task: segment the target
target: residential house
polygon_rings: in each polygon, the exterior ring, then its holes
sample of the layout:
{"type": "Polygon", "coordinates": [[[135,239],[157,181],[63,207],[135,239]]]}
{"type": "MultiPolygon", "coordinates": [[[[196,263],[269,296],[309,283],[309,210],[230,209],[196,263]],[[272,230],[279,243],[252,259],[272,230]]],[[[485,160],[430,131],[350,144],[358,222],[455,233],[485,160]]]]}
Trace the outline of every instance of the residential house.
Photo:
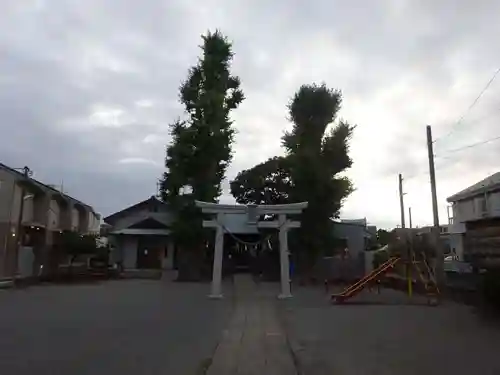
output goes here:
{"type": "Polygon", "coordinates": [[[144,268],[149,269],[172,268],[174,264],[174,260],[176,251],[170,228],[173,218],[166,204],[152,196],[147,199],[104,218],[108,240],[112,250],[112,261],[119,263],[126,269],[144,268]]]}
{"type": "Polygon", "coordinates": [[[23,274],[34,272],[35,264],[42,265],[46,263],[50,257],[50,250],[58,241],[62,232],[66,230],[72,230],[82,234],[93,233],[99,230],[100,216],[94,211],[92,207],[60,191],[53,186],[45,184],[25,175],[19,171],[0,163],[0,244],[2,251],[0,258],[0,275],[9,276],[17,272],[23,274]],[[18,226],[20,222],[22,231],[21,246],[17,249],[18,240],[18,226]]]}
{"type": "MultiPolygon", "coordinates": [[[[174,218],[167,204],[152,196],[147,199],[104,218],[104,223],[102,227],[102,233],[108,237],[108,242],[112,249],[112,261],[119,263],[126,269],[171,269],[177,267],[177,248],[171,234],[170,227],[174,218]]],[[[248,236],[259,237],[258,229],[248,225],[248,219],[246,215],[236,214],[224,214],[223,219],[223,224],[226,231],[225,248],[232,245],[230,232],[246,239],[248,236]]],[[[229,254],[225,251],[224,257],[229,254]]]]}
{"type": "Polygon", "coordinates": [[[369,247],[372,240],[376,239],[376,227],[367,225],[366,219],[354,220],[335,220],[333,226],[334,236],[336,239],[336,245],[333,251],[333,256],[328,256],[321,260],[316,266],[316,274],[325,279],[350,281],[362,277],[371,266],[367,267],[365,252],[369,247]]]}
{"type": "Polygon", "coordinates": [[[376,238],[376,227],[367,225],[366,219],[356,219],[350,220],[344,219],[339,221],[335,221],[334,230],[335,237],[345,244],[344,248],[348,250],[348,255],[352,258],[356,258],[362,255],[369,245],[369,242],[372,237],[376,238]]]}
{"type": "Polygon", "coordinates": [[[500,258],[500,171],[455,194],[447,199],[451,206],[452,213],[449,218],[450,245],[460,260],[466,260],[486,258],[500,258]]]}
{"type": "MultiPolygon", "coordinates": [[[[440,239],[443,249],[444,255],[448,255],[452,252],[450,238],[450,225],[440,225],[439,228],[440,235],[440,239]]],[[[412,228],[411,230],[413,234],[421,236],[422,235],[428,235],[430,236],[432,232],[433,226],[425,226],[421,227],[412,228]]],[[[406,229],[409,230],[411,229],[406,229]]]]}

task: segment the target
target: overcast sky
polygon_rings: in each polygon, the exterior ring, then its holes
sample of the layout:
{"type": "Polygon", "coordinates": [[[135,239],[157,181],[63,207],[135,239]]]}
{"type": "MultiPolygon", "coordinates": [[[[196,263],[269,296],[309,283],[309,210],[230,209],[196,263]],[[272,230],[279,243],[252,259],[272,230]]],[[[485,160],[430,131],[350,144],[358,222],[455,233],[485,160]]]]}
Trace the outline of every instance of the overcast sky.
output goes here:
{"type": "MultiPolygon", "coordinates": [[[[164,149],[169,140],[168,124],[183,113],[177,101],[178,87],[199,53],[200,34],[219,28],[234,42],[233,72],[240,76],[247,100],[233,114],[237,131],[234,160],[227,175],[230,180],[239,171],[280,153],[280,136],[290,125],[286,119],[286,103],[301,84],[316,82],[343,90],[344,102],[340,116],[357,126],[351,145],[354,166],[348,173],[358,189],[346,202],[341,215],[346,218],[364,218],[380,227],[393,227],[400,222],[397,173],[405,175],[405,204],[412,207],[414,225],[432,224],[432,217],[425,134],[425,124],[431,124],[436,138],[435,151],[437,167],[438,196],[441,221],[446,222],[446,197],[499,170],[500,141],[452,153],[447,151],[500,135],[500,76],[458,126],[454,125],[500,66],[500,52],[497,47],[500,34],[500,1],[490,0],[340,1],[188,0],[84,0],[3,0],[0,22],[0,161],[15,168],[28,165],[42,182],[60,184],[63,180],[65,191],[107,215],[156,194],[156,181],[163,171],[164,149]]],[[[226,183],[223,202],[232,200],[226,183]]]]}

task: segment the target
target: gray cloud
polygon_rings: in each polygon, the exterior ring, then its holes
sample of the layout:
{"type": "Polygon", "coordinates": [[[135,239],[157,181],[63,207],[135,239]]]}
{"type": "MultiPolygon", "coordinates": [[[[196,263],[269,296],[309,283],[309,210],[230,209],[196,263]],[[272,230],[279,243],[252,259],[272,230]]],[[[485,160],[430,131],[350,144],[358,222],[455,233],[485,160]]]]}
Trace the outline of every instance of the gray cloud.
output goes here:
{"type": "MultiPolygon", "coordinates": [[[[183,113],[177,101],[178,87],[199,53],[200,35],[209,29],[221,28],[234,42],[234,72],[240,76],[247,99],[233,115],[238,132],[234,160],[227,175],[230,179],[239,171],[280,152],[280,136],[289,125],[286,119],[286,103],[301,83],[323,82],[344,92],[344,105],[340,116],[358,125],[352,143],[353,168],[349,173],[359,190],[346,202],[345,216],[367,216],[370,221],[388,226],[398,222],[396,175],[416,176],[408,180],[408,204],[421,207],[414,210],[416,224],[430,222],[424,125],[432,124],[436,138],[446,135],[496,69],[500,55],[493,46],[500,35],[500,26],[496,20],[500,5],[497,1],[425,1],[413,2],[319,1],[313,6],[297,1],[285,4],[260,0],[245,3],[212,0],[195,5],[182,1],[121,1],[118,7],[114,1],[91,0],[77,3],[68,0],[55,3],[41,0],[23,1],[7,0],[0,16],[0,139],[1,161],[13,166],[29,165],[44,182],[64,182],[69,192],[107,214],[154,194],[156,180],[163,171],[164,148],[169,139],[168,124],[183,113]],[[380,204],[372,201],[374,195],[380,196],[380,204]]],[[[436,141],[434,153],[448,158],[437,159],[440,201],[444,210],[444,198],[474,181],[494,168],[500,148],[494,143],[450,154],[446,151],[500,134],[497,124],[500,114],[497,96],[500,90],[500,79],[450,136],[436,141]]],[[[226,182],[224,201],[229,201],[226,182]]]]}

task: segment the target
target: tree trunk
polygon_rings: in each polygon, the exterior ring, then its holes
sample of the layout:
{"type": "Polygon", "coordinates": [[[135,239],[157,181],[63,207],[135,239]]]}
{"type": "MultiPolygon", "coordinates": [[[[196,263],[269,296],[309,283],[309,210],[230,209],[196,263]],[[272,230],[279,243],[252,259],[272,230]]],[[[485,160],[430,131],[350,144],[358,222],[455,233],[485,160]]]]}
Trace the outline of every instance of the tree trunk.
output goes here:
{"type": "Polygon", "coordinates": [[[194,248],[180,248],[178,254],[178,274],[177,281],[201,281],[202,279],[203,255],[200,249],[194,248]]]}

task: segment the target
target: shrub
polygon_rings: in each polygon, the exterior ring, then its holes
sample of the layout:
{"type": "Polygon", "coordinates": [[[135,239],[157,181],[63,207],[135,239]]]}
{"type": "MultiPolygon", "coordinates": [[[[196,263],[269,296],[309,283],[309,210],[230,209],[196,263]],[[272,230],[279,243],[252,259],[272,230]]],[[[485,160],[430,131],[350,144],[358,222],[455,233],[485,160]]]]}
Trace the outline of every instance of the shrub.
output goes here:
{"type": "Polygon", "coordinates": [[[377,268],[384,263],[389,260],[390,256],[388,251],[386,250],[378,250],[380,251],[376,251],[373,258],[373,266],[375,270],[377,268]]]}

